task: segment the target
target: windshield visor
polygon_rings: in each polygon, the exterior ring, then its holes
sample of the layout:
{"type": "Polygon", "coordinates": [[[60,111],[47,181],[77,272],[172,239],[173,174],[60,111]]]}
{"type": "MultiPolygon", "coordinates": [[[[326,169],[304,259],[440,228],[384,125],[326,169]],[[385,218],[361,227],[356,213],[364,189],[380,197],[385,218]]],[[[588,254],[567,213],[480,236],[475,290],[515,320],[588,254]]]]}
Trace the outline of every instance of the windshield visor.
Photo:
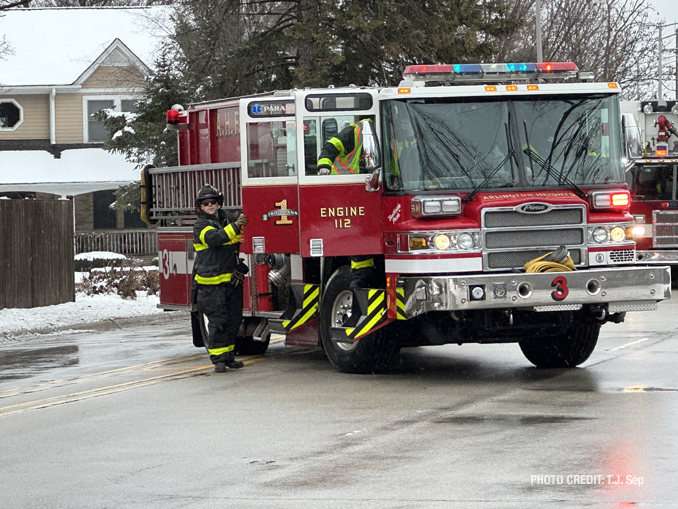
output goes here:
{"type": "Polygon", "coordinates": [[[472,190],[480,186],[488,189],[526,187],[564,187],[567,181],[586,186],[624,183],[622,160],[622,133],[617,95],[602,95],[580,96],[542,96],[469,102],[454,98],[386,101],[383,106],[384,118],[384,168],[387,187],[392,190],[416,191],[425,190],[472,190]]]}

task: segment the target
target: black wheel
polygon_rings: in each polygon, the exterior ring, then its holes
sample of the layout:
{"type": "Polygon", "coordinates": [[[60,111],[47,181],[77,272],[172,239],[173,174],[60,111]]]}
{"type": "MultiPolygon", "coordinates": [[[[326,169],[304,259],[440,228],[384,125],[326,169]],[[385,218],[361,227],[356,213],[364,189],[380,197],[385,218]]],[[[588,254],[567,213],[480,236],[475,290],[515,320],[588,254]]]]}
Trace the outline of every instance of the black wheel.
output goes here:
{"type": "Polygon", "coordinates": [[[192,340],[195,347],[204,347],[205,341],[203,334],[206,334],[205,327],[204,323],[201,323],[198,311],[194,312],[191,312],[191,318],[192,340]]]}
{"type": "Polygon", "coordinates": [[[353,299],[353,292],[349,289],[352,278],[350,268],[345,266],[337,270],[329,280],[323,298],[321,310],[321,336],[323,347],[331,364],[340,371],[348,373],[368,373],[382,371],[387,368],[399,350],[398,343],[386,337],[381,329],[350,344],[337,342],[331,339],[330,326],[340,326],[352,315],[353,299]]]}
{"type": "Polygon", "coordinates": [[[250,336],[245,337],[241,336],[237,336],[235,343],[235,351],[236,355],[261,355],[265,353],[269,345],[270,337],[269,337],[264,341],[256,341],[250,336]]]}
{"type": "Polygon", "coordinates": [[[520,342],[519,346],[527,359],[539,368],[562,368],[575,367],[587,360],[593,351],[597,343],[601,325],[594,322],[583,322],[585,323],[568,325],[563,333],[557,336],[548,336],[520,342]]]}

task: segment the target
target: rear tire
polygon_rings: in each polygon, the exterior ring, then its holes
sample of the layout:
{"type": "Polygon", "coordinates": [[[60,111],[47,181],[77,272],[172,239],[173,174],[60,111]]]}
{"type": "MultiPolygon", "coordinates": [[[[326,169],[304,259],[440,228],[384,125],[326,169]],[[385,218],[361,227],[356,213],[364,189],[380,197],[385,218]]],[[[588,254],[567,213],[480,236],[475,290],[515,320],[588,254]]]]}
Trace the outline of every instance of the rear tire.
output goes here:
{"type": "Polygon", "coordinates": [[[351,269],[347,266],[343,266],[334,273],[329,280],[323,296],[320,322],[322,345],[331,364],[341,372],[350,373],[371,373],[385,370],[400,350],[397,341],[387,338],[382,329],[361,338],[352,344],[338,343],[331,338],[330,327],[335,326],[340,326],[351,316],[353,303],[353,293],[349,287],[352,280],[351,269]]]}
{"type": "Polygon", "coordinates": [[[538,368],[570,368],[578,366],[587,360],[596,346],[600,330],[601,324],[588,321],[583,323],[568,325],[562,334],[555,336],[548,336],[518,343],[526,358],[538,368]]]}

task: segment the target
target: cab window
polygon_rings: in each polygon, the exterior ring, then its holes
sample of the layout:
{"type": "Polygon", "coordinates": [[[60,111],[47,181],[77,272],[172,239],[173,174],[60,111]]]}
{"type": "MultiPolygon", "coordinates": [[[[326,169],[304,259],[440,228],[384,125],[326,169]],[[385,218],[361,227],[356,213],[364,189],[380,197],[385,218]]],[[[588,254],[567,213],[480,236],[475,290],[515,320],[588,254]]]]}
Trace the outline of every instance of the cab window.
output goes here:
{"type": "Polygon", "coordinates": [[[352,137],[352,129],[350,126],[364,120],[368,119],[374,122],[376,118],[372,115],[352,115],[341,114],[328,116],[306,117],[304,120],[304,151],[305,171],[306,175],[317,175],[317,163],[325,151],[337,146],[329,142],[333,139],[345,139],[352,137]]]}
{"type": "Polygon", "coordinates": [[[290,120],[277,120],[272,122],[249,123],[247,127],[247,140],[248,174],[249,178],[272,177],[285,177],[297,175],[296,164],[296,136],[295,123],[290,120]]]}

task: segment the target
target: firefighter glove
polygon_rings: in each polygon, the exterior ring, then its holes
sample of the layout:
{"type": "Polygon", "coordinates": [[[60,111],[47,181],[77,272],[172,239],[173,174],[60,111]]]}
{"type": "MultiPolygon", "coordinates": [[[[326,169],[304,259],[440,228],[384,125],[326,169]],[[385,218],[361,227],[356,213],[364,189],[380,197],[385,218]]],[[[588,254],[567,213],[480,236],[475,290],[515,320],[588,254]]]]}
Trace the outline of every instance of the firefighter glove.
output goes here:
{"type": "Polygon", "coordinates": [[[318,170],[318,174],[321,175],[329,175],[331,172],[332,171],[328,168],[326,167],[322,167],[318,170]]]}
{"type": "Polygon", "coordinates": [[[236,288],[243,284],[245,276],[249,270],[247,266],[243,263],[244,261],[243,259],[239,259],[239,263],[237,264],[235,269],[233,273],[233,276],[231,280],[232,285],[236,288]]]}

